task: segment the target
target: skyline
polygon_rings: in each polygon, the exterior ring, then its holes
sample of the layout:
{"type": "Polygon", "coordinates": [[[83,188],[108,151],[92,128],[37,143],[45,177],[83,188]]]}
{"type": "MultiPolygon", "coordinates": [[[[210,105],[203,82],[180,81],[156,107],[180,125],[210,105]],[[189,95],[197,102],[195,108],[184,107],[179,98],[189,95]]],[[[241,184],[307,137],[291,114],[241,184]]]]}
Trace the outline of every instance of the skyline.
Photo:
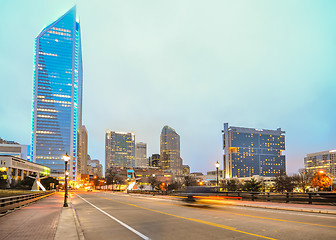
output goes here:
{"type": "MultiPolygon", "coordinates": [[[[160,133],[163,126],[168,125],[175,129],[181,137],[181,154],[184,164],[189,164],[192,172],[213,170],[216,161],[222,162],[222,131],[224,122],[228,122],[234,126],[270,129],[282,128],[286,133],[286,144],[287,172],[293,173],[302,166],[306,154],[335,148],[335,130],[333,126],[336,114],[331,110],[336,100],[332,97],[335,87],[335,48],[336,32],[333,28],[335,3],[326,4],[314,3],[310,6],[287,2],[265,4],[263,11],[260,4],[216,3],[204,5],[197,1],[191,7],[184,2],[154,3],[150,6],[143,6],[139,3],[97,3],[94,8],[86,1],[77,1],[78,11],[81,22],[84,72],[83,123],[89,131],[89,154],[104,163],[104,138],[106,130],[134,132],[137,142],[148,143],[148,155],[159,153],[160,133]],[[177,17],[172,21],[172,14],[177,17]],[[273,20],[268,25],[266,20],[273,20]]],[[[0,13],[5,22],[3,33],[10,33],[11,38],[2,36],[0,40],[2,70],[0,76],[2,85],[9,90],[2,93],[5,100],[15,96],[15,101],[1,102],[1,138],[25,144],[30,144],[30,136],[34,38],[44,27],[57,19],[74,5],[66,1],[38,4],[34,8],[21,0],[22,9],[12,12],[17,1],[1,3],[0,13]],[[25,30],[13,31],[20,22],[25,22],[25,30]],[[26,18],[27,11],[38,16],[33,19],[26,18]],[[16,64],[23,71],[16,71],[16,64]]]]}

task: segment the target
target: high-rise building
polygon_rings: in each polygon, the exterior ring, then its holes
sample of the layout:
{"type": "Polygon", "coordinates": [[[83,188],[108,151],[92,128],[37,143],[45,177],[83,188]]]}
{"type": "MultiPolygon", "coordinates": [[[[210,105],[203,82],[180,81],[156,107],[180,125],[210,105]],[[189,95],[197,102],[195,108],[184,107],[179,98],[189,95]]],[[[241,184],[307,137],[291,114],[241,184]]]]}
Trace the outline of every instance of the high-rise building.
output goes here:
{"type": "Polygon", "coordinates": [[[160,167],[164,170],[170,170],[176,175],[182,175],[182,160],[180,156],[180,137],[173,128],[172,128],[168,126],[164,126],[161,133],[160,138],[160,167]]]}
{"type": "Polygon", "coordinates": [[[87,168],[88,162],[87,164],[88,148],[88,135],[86,127],[83,125],[79,127],[78,128],[77,152],[77,173],[80,174],[87,174],[88,172],[87,168]]]}
{"type": "Polygon", "coordinates": [[[307,154],[307,155],[304,159],[304,163],[305,169],[313,171],[313,172],[322,170],[328,174],[330,174],[334,179],[336,176],[336,150],[331,150],[327,151],[324,151],[315,153],[307,154]]]}
{"type": "Polygon", "coordinates": [[[70,157],[69,168],[69,175],[70,179],[75,179],[77,171],[77,130],[81,126],[82,118],[82,86],[83,82],[80,25],[76,20],[76,7],[73,7],[61,17],[42,30],[35,40],[35,60],[33,93],[32,116],[32,134],[31,155],[34,162],[50,167],[51,171],[51,176],[58,177],[64,176],[64,161],[62,157],[67,153],[70,157]]]}
{"type": "Polygon", "coordinates": [[[150,156],[149,159],[149,165],[152,167],[160,167],[160,154],[152,154],[151,158],[150,156]]]}
{"type": "Polygon", "coordinates": [[[92,176],[96,176],[100,178],[102,177],[102,164],[100,164],[100,161],[96,159],[92,160],[91,159],[87,161],[88,167],[87,165],[88,172],[87,174],[92,176]]]}
{"type": "Polygon", "coordinates": [[[135,144],[135,167],[148,167],[147,154],[147,144],[145,143],[140,142],[135,144]]]}
{"type": "Polygon", "coordinates": [[[134,133],[121,132],[117,132],[108,130],[105,135],[105,171],[112,167],[134,167],[135,163],[135,137],[134,133]]]}
{"type": "Polygon", "coordinates": [[[224,167],[224,174],[225,178],[240,177],[251,177],[254,175],[269,177],[274,177],[275,175],[286,171],[286,166],[285,157],[282,152],[285,150],[285,139],[284,132],[279,128],[276,130],[271,130],[248,128],[230,126],[225,122],[223,131],[224,167]]]}

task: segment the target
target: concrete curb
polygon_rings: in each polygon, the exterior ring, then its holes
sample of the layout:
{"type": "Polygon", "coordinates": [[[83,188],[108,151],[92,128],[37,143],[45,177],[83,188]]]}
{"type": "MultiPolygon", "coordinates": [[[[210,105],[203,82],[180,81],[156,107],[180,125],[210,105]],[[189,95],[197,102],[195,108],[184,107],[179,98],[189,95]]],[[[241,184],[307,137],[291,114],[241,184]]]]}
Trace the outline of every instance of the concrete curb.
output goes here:
{"type": "Polygon", "coordinates": [[[78,236],[78,239],[81,240],[85,240],[84,234],[82,229],[78,218],[77,215],[76,211],[72,204],[72,201],[71,203],[71,208],[73,212],[73,215],[75,223],[78,236]]]}
{"type": "Polygon", "coordinates": [[[54,240],[65,240],[63,239],[72,240],[85,240],[83,232],[81,228],[76,214],[71,201],[69,197],[68,200],[68,207],[64,207],[62,208],[58,223],[54,240]]]}

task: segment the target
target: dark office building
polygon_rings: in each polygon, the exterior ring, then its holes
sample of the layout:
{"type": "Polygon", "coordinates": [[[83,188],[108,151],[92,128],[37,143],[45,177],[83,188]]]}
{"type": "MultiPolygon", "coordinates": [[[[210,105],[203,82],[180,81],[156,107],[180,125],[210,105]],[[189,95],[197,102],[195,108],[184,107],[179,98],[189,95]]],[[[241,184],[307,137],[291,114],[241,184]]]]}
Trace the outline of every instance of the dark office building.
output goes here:
{"type": "Polygon", "coordinates": [[[269,177],[273,177],[279,173],[286,170],[285,155],[282,154],[285,149],[285,132],[279,128],[276,130],[272,130],[248,128],[236,127],[230,126],[225,122],[223,131],[224,167],[224,174],[225,178],[240,177],[251,177],[254,175],[269,177]]]}
{"type": "Polygon", "coordinates": [[[153,156],[149,157],[149,166],[154,167],[159,167],[160,165],[160,154],[153,154],[151,155],[153,156]]]}

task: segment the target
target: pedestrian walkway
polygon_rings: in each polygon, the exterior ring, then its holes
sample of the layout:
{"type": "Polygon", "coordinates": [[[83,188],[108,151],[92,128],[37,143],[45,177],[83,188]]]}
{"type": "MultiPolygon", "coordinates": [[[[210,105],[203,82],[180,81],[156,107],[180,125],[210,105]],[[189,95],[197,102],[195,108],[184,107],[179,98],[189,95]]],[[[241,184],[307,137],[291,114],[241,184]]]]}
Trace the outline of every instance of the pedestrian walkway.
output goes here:
{"type": "Polygon", "coordinates": [[[76,240],[80,239],[78,236],[76,226],[75,215],[72,208],[71,201],[69,204],[69,208],[63,208],[64,193],[57,193],[49,197],[40,200],[26,207],[8,214],[0,218],[0,240],[14,240],[27,239],[42,240],[65,239],[76,240]]]}

